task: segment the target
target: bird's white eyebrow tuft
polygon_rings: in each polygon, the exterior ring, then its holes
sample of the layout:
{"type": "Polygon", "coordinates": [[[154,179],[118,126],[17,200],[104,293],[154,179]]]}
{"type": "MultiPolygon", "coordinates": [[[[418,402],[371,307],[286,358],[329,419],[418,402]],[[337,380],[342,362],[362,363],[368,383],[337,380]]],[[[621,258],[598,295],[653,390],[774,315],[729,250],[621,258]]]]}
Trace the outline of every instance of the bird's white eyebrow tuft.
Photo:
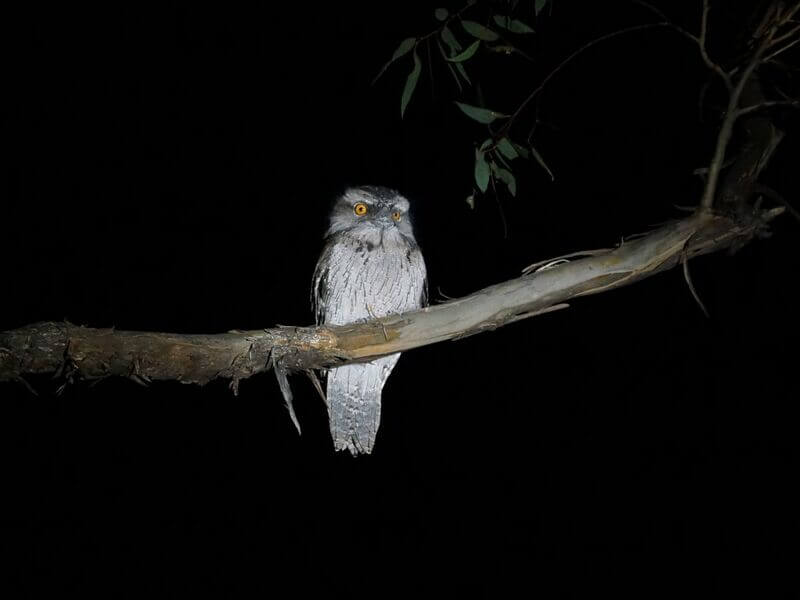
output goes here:
{"type": "Polygon", "coordinates": [[[354,204],[358,202],[362,202],[373,203],[373,198],[369,196],[364,194],[356,189],[348,189],[342,197],[345,202],[349,204],[354,204]]]}
{"type": "Polygon", "coordinates": [[[409,201],[403,197],[399,197],[397,201],[392,205],[403,212],[407,212],[409,208],[409,201]]]}
{"type": "Polygon", "coordinates": [[[391,207],[404,213],[408,212],[410,208],[410,203],[408,199],[396,192],[391,196],[375,196],[370,190],[358,188],[347,188],[338,201],[343,205],[352,206],[357,203],[362,202],[372,206],[383,207],[391,207]]]}

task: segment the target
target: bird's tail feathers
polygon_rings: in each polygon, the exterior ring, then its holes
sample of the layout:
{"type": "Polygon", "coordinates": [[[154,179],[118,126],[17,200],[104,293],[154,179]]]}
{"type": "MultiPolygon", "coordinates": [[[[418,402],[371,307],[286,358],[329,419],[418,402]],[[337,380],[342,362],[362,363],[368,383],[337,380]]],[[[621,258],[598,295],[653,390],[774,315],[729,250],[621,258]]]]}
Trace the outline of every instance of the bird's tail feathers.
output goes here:
{"type": "Polygon", "coordinates": [[[383,358],[370,363],[349,365],[332,369],[328,372],[327,393],[331,434],[336,450],[348,450],[354,455],[372,453],[380,421],[382,387],[397,359],[393,356],[383,358]]]}

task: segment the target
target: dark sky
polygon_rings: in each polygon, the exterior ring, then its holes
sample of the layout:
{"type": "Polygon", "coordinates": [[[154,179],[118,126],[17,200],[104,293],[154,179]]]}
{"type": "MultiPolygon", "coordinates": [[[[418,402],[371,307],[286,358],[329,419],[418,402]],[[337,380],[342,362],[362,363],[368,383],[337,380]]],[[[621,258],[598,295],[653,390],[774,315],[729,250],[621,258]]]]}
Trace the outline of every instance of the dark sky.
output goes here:
{"type": "MultiPolygon", "coordinates": [[[[576,301],[569,309],[460,341],[422,348],[404,355],[384,391],[383,423],[373,457],[333,455],[324,408],[306,379],[292,378],[303,437],[292,428],[272,373],[243,383],[237,398],[220,381],[201,388],[161,382],[145,389],[125,380],[73,384],[56,396],[60,380],[33,379],[38,398],[16,385],[2,384],[4,540],[16,557],[0,585],[23,586],[30,596],[48,585],[69,592],[103,591],[108,597],[181,596],[203,590],[225,598],[274,593],[282,583],[330,597],[508,597],[521,587],[527,596],[566,598],[628,593],[643,597],[694,589],[704,597],[746,588],[774,598],[788,586],[797,536],[797,323],[798,224],[787,217],[776,222],[772,238],[691,262],[694,282],[712,317],[705,319],[676,269],[616,292],[576,301]]],[[[597,46],[562,71],[523,118],[523,136],[538,117],[534,143],[556,175],[554,183],[534,164],[518,166],[519,195],[483,196],[470,210],[474,145],[486,132],[455,109],[457,89],[435,55],[402,121],[399,95],[412,62],[406,56],[372,87],[370,82],[402,38],[434,29],[432,7],[378,2],[208,7],[184,6],[35,9],[6,19],[2,123],[3,291],[2,331],[36,321],[63,319],[93,327],[200,333],[311,323],[309,287],[330,203],[349,184],[394,186],[413,201],[417,234],[427,260],[432,298],[457,297],[511,277],[532,262],[573,251],[604,247],[680,214],[673,206],[697,203],[702,183],[692,170],[707,164],[714,139],[720,94],[712,85],[701,121],[697,101],[707,77],[690,43],[664,29],[627,35],[597,46]]],[[[480,54],[468,67],[488,107],[509,113],[564,57],[591,38],[655,18],[635,3],[558,1],[524,46],[534,61],[480,54]]],[[[797,198],[797,120],[763,179],[788,198],[797,198]]],[[[678,23],[696,31],[700,3],[662,3],[678,23]]],[[[711,48],[731,52],[723,28],[731,15],[712,14],[711,48]]],[[[478,105],[474,87],[460,98],[478,105]]]]}

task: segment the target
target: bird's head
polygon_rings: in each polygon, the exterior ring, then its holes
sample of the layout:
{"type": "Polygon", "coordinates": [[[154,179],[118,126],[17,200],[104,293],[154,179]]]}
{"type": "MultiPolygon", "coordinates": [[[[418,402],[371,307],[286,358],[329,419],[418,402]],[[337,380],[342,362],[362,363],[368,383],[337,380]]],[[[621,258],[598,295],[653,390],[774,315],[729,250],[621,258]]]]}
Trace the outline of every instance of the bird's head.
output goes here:
{"type": "Polygon", "coordinates": [[[408,212],[410,205],[409,201],[396,191],[388,188],[376,186],[362,186],[347,189],[335,202],[331,215],[330,224],[327,235],[348,231],[356,233],[361,232],[366,233],[381,230],[385,233],[392,232],[397,232],[413,240],[413,232],[408,212]]]}

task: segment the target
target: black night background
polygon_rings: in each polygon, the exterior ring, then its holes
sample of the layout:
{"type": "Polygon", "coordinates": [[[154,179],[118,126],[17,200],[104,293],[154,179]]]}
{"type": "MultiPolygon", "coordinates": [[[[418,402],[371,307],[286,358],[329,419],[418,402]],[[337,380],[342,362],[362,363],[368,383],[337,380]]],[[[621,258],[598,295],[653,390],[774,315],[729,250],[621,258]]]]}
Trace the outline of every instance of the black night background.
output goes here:
{"type": "MultiPolygon", "coordinates": [[[[272,372],[244,381],[236,398],[223,380],[201,388],[168,381],[145,388],[123,378],[75,383],[56,393],[63,381],[43,376],[29,379],[38,397],[16,383],[0,383],[2,476],[3,586],[16,592],[8,598],[100,592],[111,598],[205,593],[227,598],[275,594],[287,583],[294,594],[333,597],[571,597],[747,594],[775,598],[796,590],[798,522],[797,459],[798,222],[786,215],[775,221],[771,238],[691,261],[692,279],[711,316],[703,316],[677,268],[616,291],[574,301],[570,308],[457,341],[405,352],[384,390],[382,424],[373,456],[334,455],[324,406],[305,376],[291,378],[303,434],[294,431],[272,372]]],[[[697,100],[709,76],[691,43],[664,29],[620,35],[587,51],[552,79],[527,117],[540,119],[533,142],[555,174],[554,182],[534,163],[518,167],[519,193],[479,196],[471,210],[474,147],[486,130],[457,111],[455,83],[434,54],[401,121],[400,94],[412,62],[406,56],[370,85],[401,39],[435,29],[432,5],[374,2],[322,4],[51,6],[6,15],[2,113],[2,331],[45,320],[128,330],[210,333],[312,323],[309,288],[331,201],[348,185],[375,184],[397,188],[412,201],[416,232],[427,261],[432,299],[458,297],[515,276],[530,263],[574,251],[606,247],[682,214],[675,206],[697,204],[703,181],[693,171],[708,164],[716,134],[714,95],[700,120],[697,100]]],[[[637,3],[553,1],[525,46],[534,61],[482,53],[468,66],[489,107],[509,113],[569,53],[602,34],[657,18],[637,3]]],[[[763,178],[789,200],[798,198],[798,115],[785,115],[787,134],[763,178]]],[[[659,4],[677,23],[696,31],[700,1],[659,4]]],[[[742,16],[712,11],[711,49],[728,50],[724,28],[742,16]]],[[[461,98],[478,105],[474,87],[461,98]]]]}

